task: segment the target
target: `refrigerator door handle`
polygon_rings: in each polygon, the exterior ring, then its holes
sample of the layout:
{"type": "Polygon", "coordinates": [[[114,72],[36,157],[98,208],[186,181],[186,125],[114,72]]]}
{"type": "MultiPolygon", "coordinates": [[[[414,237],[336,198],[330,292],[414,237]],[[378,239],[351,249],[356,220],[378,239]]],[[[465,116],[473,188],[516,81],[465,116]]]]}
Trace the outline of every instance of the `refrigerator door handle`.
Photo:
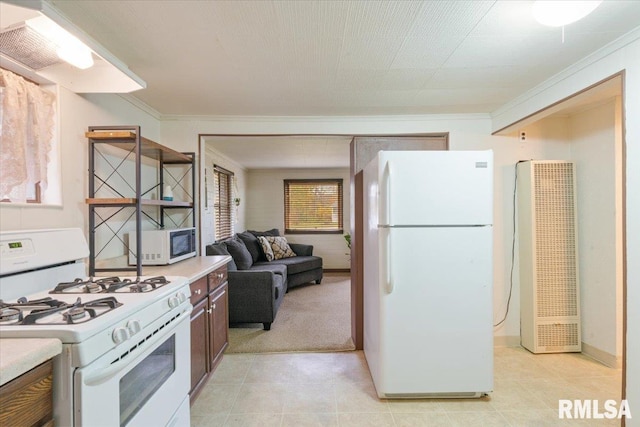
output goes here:
{"type": "Polygon", "coordinates": [[[394,289],[393,277],[392,272],[392,242],[391,238],[392,230],[387,228],[386,231],[387,232],[386,239],[386,278],[385,289],[387,294],[391,294],[394,289]]]}
{"type": "Polygon", "coordinates": [[[388,225],[392,225],[391,216],[391,179],[392,173],[391,162],[387,161],[383,172],[384,192],[384,211],[385,213],[384,224],[388,225]]]}

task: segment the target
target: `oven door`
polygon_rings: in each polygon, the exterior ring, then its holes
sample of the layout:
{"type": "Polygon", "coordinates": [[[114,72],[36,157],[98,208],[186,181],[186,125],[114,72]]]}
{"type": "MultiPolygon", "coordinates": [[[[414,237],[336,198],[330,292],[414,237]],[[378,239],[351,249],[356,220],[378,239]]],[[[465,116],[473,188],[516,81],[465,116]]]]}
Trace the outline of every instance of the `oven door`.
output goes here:
{"type": "MultiPolygon", "coordinates": [[[[87,366],[76,370],[74,377],[74,414],[76,426],[145,426],[155,426],[180,425],[174,418],[184,419],[184,402],[188,400],[190,373],[190,338],[189,315],[187,311],[169,327],[160,328],[153,334],[145,330],[140,336],[147,339],[136,345],[133,341],[128,348],[123,348],[120,354],[115,356],[110,353],[87,366]]],[[[188,427],[189,417],[187,416],[185,423],[188,427]]]]}

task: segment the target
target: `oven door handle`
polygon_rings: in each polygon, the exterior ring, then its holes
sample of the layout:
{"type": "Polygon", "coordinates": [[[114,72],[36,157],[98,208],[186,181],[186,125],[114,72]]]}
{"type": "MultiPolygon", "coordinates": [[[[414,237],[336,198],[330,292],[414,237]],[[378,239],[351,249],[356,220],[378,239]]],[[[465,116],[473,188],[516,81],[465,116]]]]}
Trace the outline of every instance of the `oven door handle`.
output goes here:
{"type": "Polygon", "coordinates": [[[146,350],[153,349],[156,344],[172,334],[175,333],[180,323],[189,320],[190,310],[181,314],[182,319],[176,319],[175,327],[167,328],[166,333],[156,333],[152,338],[146,339],[143,343],[139,343],[135,346],[136,350],[144,350],[131,355],[132,349],[123,352],[119,359],[108,366],[97,370],[94,374],[88,373],[82,382],[88,386],[97,386],[109,380],[117,374],[124,371],[123,368],[129,365],[131,360],[135,359],[142,355],[146,356],[146,350]]]}

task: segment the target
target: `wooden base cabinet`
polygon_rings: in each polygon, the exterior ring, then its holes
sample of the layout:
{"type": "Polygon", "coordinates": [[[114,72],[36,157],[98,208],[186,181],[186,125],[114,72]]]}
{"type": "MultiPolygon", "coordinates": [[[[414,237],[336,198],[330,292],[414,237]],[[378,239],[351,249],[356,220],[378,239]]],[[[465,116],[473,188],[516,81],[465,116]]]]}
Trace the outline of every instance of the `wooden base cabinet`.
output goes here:
{"type": "Polygon", "coordinates": [[[227,276],[226,265],[205,276],[191,283],[191,302],[194,307],[191,316],[191,385],[190,400],[192,404],[214,370],[222,358],[223,353],[228,344],[228,303],[227,276]]]}
{"type": "Polygon", "coordinates": [[[53,365],[51,359],[28,372],[0,387],[0,426],[53,426],[53,396],[52,391],[53,373],[53,365]]]}

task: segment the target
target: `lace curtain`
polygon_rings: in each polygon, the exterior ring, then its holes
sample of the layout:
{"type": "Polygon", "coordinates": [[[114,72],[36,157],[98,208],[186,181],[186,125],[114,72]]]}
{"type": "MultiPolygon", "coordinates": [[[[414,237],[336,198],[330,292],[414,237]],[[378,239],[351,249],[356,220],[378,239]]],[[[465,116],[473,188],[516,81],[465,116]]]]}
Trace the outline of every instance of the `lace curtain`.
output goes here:
{"type": "Polygon", "coordinates": [[[40,182],[40,188],[43,193],[47,186],[47,168],[54,135],[55,95],[43,90],[37,85],[27,81],[22,77],[4,69],[0,69],[0,198],[16,202],[26,202],[29,195],[34,193],[35,185],[40,182]]]}

